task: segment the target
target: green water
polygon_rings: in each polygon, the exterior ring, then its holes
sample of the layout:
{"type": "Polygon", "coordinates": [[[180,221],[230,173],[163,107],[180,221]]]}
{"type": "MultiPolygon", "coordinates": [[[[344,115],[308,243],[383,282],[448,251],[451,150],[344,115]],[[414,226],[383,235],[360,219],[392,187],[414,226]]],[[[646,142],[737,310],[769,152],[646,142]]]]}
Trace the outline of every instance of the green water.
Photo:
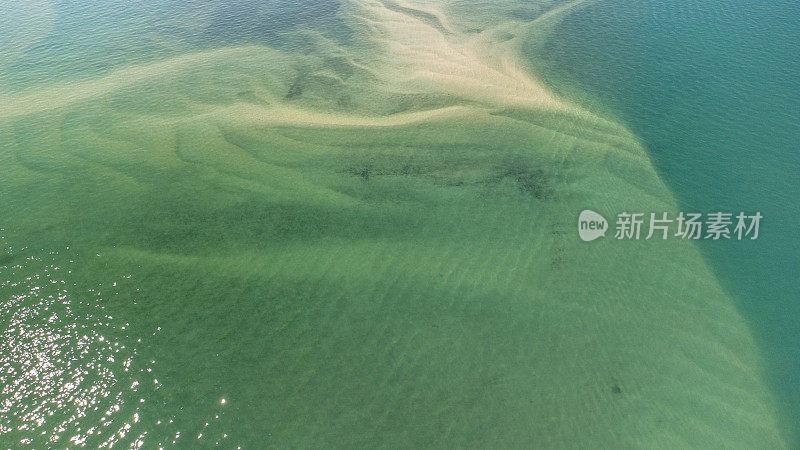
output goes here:
{"type": "MultiPolygon", "coordinates": [[[[574,231],[578,212],[589,207],[610,217],[622,210],[677,212],[680,207],[760,209],[778,227],[796,175],[778,150],[759,167],[783,197],[766,201],[762,191],[742,189],[741,203],[723,195],[728,165],[710,156],[701,164],[662,147],[677,125],[661,119],[658,100],[646,108],[631,100],[646,89],[609,96],[603,86],[637,84],[609,69],[623,62],[598,50],[626,46],[610,38],[596,50],[560,34],[577,27],[591,37],[609,21],[635,43],[635,10],[565,2],[224,2],[76,3],[0,1],[0,232],[4,251],[0,257],[0,442],[5,447],[39,448],[72,444],[187,448],[342,447],[696,447],[789,448],[791,378],[791,321],[752,299],[769,298],[788,305],[797,285],[773,282],[770,296],[740,280],[726,259],[743,249],[679,241],[580,241],[574,231]],[[678,183],[707,170],[722,178],[707,198],[678,183]],[[628,114],[640,107],[653,120],[650,127],[628,114]],[[524,73],[548,74],[544,88],[524,73]],[[784,351],[770,351],[782,336],[784,351]],[[768,318],[783,329],[759,325],[768,318]]],[[[764,237],[746,248],[755,255],[784,254],[774,266],[789,275],[798,256],[765,225],[764,237]]],[[[625,49],[628,70],[648,88],[663,40],[649,35],[655,48],[640,52],[655,59],[638,67],[637,51],[625,49]]],[[[760,267],[746,275],[765,283],[776,273],[760,267]]],[[[765,133],[790,153],[785,134],[765,133]]],[[[700,105],[685,108],[715,123],[700,105]]]]}

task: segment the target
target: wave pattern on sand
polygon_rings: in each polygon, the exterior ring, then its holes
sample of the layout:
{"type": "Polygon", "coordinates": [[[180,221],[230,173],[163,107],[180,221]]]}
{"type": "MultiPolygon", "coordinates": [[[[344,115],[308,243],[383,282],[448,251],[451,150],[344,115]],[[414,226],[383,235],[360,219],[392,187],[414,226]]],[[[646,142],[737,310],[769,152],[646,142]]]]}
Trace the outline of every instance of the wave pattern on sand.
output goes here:
{"type": "MultiPolygon", "coordinates": [[[[675,201],[657,176],[636,137],[620,125],[556,96],[533,77],[517,50],[525,39],[545,39],[549,27],[582,2],[439,2],[351,0],[337,12],[355,33],[350,43],[307,28],[288,34],[298,52],[258,45],[213,49],[139,66],[118,69],[98,79],[70,82],[4,98],[0,118],[0,170],[8,187],[3,206],[29,205],[12,211],[6,228],[42,244],[70,241],[82,247],[103,246],[109,270],[141,265],[142,302],[157,310],[163,344],[178,347],[159,361],[175,373],[161,382],[179,398],[198,405],[225,392],[231,417],[246,418],[252,424],[238,432],[244,443],[269,438],[274,445],[545,447],[782,447],[775,407],[761,377],[761,366],[749,331],[693,245],[681,241],[580,243],[573,232],[577,212],[588,207],[610,215],[622,210],[675,211],[675,201]],[[196,380],[192,361],[203,361],[205,378],[196,380]]],[[[153,440],[165,432],[149,428],[153,440]]]]}

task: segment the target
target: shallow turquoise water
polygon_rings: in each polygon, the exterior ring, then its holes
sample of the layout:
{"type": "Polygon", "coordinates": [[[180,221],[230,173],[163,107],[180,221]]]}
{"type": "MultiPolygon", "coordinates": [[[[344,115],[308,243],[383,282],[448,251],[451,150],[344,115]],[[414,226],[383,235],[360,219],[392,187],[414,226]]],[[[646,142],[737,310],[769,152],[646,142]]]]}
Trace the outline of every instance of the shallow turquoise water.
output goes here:
{"type": "Polygon", "coordinates": [[[701,242],[701,250],[739,306],[757,336],[780,401],[787,412],[786,430],[795,435],[800,426],[800,302],[800,234],[797,230],[800,207],[800,7],[793,1],[759,3],[739,1],[642,2],[636,5],[613,1],[598,1],[567,17],[537,56],[549,64],[545,77],[565,93],[609,108],[643,140],[659,171],[686,211],[761,211],[765,217],[761,236],[756,242],[701,242]]]}

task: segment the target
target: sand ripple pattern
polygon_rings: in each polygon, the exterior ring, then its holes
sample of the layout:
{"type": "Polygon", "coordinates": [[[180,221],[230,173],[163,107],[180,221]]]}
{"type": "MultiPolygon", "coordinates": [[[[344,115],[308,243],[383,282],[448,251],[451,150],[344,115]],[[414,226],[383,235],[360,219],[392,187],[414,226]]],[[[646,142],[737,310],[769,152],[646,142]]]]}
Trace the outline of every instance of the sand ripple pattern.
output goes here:
{"type": "MultiPolygon", "coordinates": [[[[527,40],[540,40],[581,2],[448,2],[354,0],[342,3],[337,14],[353,34],[347,39],[302,26],[286,34],[289,45],[278,48],[259,43],[207,50],[113,71],[103,76],[0,97],[0,160],[8,204],[26,204],[31,212],[11,214],[8,226],[54,242],[71,236],[78,246],[102,245],[110,267],[142,266],[142,296],[163,324],[164,366],[174,368],[169,400],[207,407],[225,394],[228,414],[220,427],[236,428],[243,443],[289,446],[397,447],[782,448],[775,405],[764,383],[756,347],[745,324],[693,245],[683,242],[579,242],[573,230],[578,212],[588,207],[609,215],[624,210],[675,211],[675,200],[654,171],[637,137],[621,125],[557,96],[535,78],[518,50],[527,40]],[[32,201],[40,191],[59,192],[66,201],[32,201]]],[[[172,436],[152,429],[153,443],[168,443],[172,436]]]]}

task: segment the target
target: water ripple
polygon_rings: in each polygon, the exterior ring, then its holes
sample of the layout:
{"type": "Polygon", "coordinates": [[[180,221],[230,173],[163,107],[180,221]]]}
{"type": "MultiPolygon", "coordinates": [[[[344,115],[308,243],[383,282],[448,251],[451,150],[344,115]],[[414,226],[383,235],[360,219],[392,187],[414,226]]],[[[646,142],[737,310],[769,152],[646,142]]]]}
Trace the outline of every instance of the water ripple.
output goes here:
{"type": "Polygon", "coordinates": [[[5,244],[0,250],[0,298],[0,406],[0,438],[37,447],[57,444],[84,446],[88,440],[101,441],[100,446],[110,446],[127,435],[141,418],[137,407],[126,407],[136,389],[138,381],[123,387],[121,381],[130,378],[140,338],[135,340],[125,331],[129,324],[112,316],[106,308],[107,298],[125,296],[131,301],[135,301],[129,288],[131,275],[124,275],[109,283],[86,287],[75,281],[72,272],[79,255],[67,249],[36,256],[36,252],[24,247],[17,249],[5,244]]]}

